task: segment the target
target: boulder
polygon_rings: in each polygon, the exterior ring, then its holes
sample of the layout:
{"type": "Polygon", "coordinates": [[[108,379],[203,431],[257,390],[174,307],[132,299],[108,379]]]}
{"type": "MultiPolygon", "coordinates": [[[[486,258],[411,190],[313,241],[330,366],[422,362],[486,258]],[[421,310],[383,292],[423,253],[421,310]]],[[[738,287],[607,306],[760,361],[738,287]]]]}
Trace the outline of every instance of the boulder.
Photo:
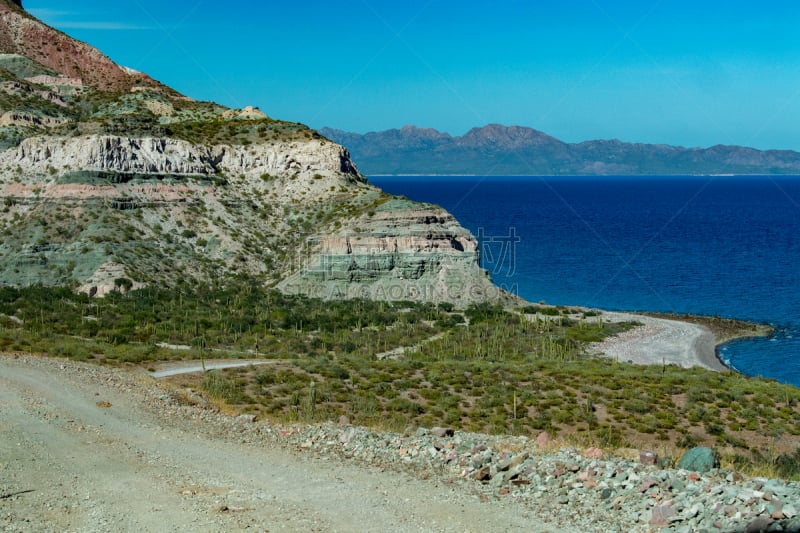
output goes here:
{"type": "Polygon", "coordinates": [[[682,456],[677,465],[678,468],[694,472],[705,473],[720,466],[720,461],[718,453],[713,449],[706,447],[696,447],[689,450],[682,456]]]}
{"type": "Polygon", "coordinates": [[[492,476],[491,475],[491,470],[489,466],[484,466],[473,473],[471,477],[476,480],[483,482],[491,480],[492,476]]]}
{"type": "Polygon", "coordinates": [[[747,525],[746,529],[746,533],[764,533],[768,531],[770,526],[772,522],[769,518],[763,517],[758,517],[747,525]]]}
{"type": "Polygon", "coordinates": [[[655,466],[658,462],[659,458],[657,453],[649,450],[644,450],[639,453],[639,460],[641,464],[646,465],[655,466]]]}
{"type": "Polygon", "coordinates": [[[653,508],[650,520],[649,525],[660,528],[665,527],[669,525],[672,517],[676,516],[676,511],[670,506],[665,505],[661,506],[656,506],[653,508]]]}
{"type": "Polygon", "coordinates": [[[605,453],[600,449],[595,447],[591,447],[584,451],[583,456],[589,459],[601,459],[605,453]]]}
{"type": "Polygon", "coordinates": [[[547,446],[552,442],[552,438],[547,431],[544,431],[538,435],[536,439],[536,444],[541,447],[547,446]]]}
{"type": "Polygon", "coordinates": [[[510,470],[512,468],[520,466],[528,457],[527,453],[520,454],[509,457],[502,461],[497,464],[497,470],[503,472],[510,470]]]}

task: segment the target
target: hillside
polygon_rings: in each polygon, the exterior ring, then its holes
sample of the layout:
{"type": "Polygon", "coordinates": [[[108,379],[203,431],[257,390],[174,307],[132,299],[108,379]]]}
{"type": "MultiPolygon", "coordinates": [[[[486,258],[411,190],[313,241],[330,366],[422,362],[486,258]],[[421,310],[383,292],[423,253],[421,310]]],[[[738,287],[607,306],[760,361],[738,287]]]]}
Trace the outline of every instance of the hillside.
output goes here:
{"type": "Polygon", "coordinates": [[[295,293],[321,297],[364,296],[385,299],[452,299],[462,304],[492,290],[491,282],[477,264],[477,240],[439,207],[397,200],[366,182],[345,149],[301,124],[272,119],[257,108],[230,109],[212,102],[196,102],[144,74],[121,67],[97,50],[35,20],[15,2],[1,0],[0,9],[0,285],[67,285],[94,294],[153,285],[171,287],[244,275],[295,293]],[[471,291],[452,291],[450,287],[473,287],[471,291]]]}
{"type": "Polygon", "coordinates": [[[320,130],[323,135],[347,147],[359,162],[361,170],[367,175],[404,174],[552,175],[687,175],[710,174],[800,174],[800,152],[774,150],[762,151],[744,147],[719,145],[709,148],[690,148],[662,145],[627,143],[616,140],[596,140],[573,144],[564,142],[531,128],[493,124],[471,130],[462,136],[454,136],[434,130],[412,126],[361,135],[328,128],[320,130]]]}

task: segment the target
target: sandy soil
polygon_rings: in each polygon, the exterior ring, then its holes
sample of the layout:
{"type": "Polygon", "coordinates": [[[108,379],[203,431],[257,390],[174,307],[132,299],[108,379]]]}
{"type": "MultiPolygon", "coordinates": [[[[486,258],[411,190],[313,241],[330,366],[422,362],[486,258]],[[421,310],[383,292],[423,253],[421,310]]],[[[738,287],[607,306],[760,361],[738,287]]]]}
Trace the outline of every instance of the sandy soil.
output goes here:
{"type": "Polygon", "coordinates": [[[174,418],[163,418],[153,404],[153,379],[143,375],[135,380],[120,371],[47,358],[0,356],[0,531],[137,531],[323,531],[545,531],[544,523],[519,504],[483,501],[439,480],[422,480],[349,462],[325,461],[256,444],[217,437],[201,423],[176,424],[174,418]]]}
{"type": "Polygon", "coordinates": [[[615,322],[628,321],[637,321],[643,325],[590,346],[592,353],[601,354],[622,362],[631,362],[639,364],[674,364],[685,368],[699,366],[718,371],[728,370],[717,358],[715,350],[716,343],[714,335],[705,327],[690,323],[625,313],[603,311],[603,320],[615,322]]]}

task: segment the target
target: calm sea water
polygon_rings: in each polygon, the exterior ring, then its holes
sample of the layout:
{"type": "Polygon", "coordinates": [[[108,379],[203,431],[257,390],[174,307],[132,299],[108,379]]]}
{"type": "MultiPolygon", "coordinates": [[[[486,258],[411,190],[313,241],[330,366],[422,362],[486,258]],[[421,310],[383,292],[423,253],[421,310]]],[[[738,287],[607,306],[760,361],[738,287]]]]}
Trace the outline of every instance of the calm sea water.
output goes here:
{"type": "Polygon", "coordinates": [[[774,338],[732,342],[719,349],[721,358],[743,374],[768,376],[800,387],[800,177],[646,177],[626,178],[603,177],[543,178],[415,177],[376,177],[371,180],[386,191],[420,201],[436,203],[453,213],[465,227],[482,236],[482,249],[495,282],[532,301],[603,308],[613,310],[644,310],[715,315],[766,322],[779,328],[774,338]]]}

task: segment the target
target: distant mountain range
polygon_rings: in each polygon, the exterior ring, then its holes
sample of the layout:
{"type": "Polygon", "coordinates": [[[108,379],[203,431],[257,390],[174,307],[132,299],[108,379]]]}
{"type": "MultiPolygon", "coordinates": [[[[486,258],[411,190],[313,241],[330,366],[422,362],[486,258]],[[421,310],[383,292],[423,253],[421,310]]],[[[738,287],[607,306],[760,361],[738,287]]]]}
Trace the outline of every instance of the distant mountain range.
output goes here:
{"type": "Polygon", "coordinates": [[[490,175],[684,175],[707,174],[800,174],[800,153],[787,150],[758,150],[746,147],[717,145],[709,148],[695,148],[622,142],[618,140],[599,140],[576,143],[566,143],[539,131],[525,127],[493,124],[471,130],[462,136],[454,136],[435,130],[410,126],[362,135],[328,128],[319,130],[322,135],[347,147],[363,173],[368,175],[391,174],[467,174],[490,175]]]}

